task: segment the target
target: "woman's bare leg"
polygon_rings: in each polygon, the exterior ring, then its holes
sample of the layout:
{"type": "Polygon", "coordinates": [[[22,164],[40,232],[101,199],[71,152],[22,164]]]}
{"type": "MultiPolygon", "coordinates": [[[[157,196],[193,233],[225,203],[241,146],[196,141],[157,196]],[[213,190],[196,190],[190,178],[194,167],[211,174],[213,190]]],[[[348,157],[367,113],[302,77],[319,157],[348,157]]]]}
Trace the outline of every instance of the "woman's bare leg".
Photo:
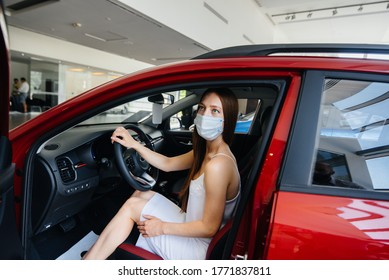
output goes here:
{"type": "Polygon", "coordinates": [[[94,245],[91,248],[84,256],[83,259],[104,259],[108,258],[121,243],[127,238],[136,222],[138,222],[142,211],[145,205],[155,193],[151,191],[149,192],[140,192],[136,191],[123,205],[118,212],[105,228],[94,245]]]}

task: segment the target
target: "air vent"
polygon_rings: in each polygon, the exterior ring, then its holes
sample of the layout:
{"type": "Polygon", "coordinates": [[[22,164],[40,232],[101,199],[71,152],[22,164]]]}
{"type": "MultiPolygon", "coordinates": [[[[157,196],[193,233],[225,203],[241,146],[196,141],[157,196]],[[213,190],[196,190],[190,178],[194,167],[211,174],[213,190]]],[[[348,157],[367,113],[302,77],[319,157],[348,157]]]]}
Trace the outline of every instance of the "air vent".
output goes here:
{"type": "Polygon", "coordinates": [[[74,181],[76,177],[76,174],[72,163],[69,158],[67,158],[63,157],[56,160],[57,165],[59,172],[61,178],[64,183],[68,183],[74,181]]]}
{"type": "Polygon", "coordinates": [[[121,0],[107,0],[107,1],[121,9],[132,14],[157,26],[161,28],[164,26],[158,22],[157,21],[142,14],[137,11],[134,10],[130,7],[123,3],[122,2],[121,0]]]}
{"type": "Polygon", "coordinates": [[[255,42],[249,38],[246,34],[241,35],[243,36],[243,38],[252,44],[255,44],[255,42]]]}
{"type": "Polygon", "coordinates": [[[228,20],[224,17],[208,4],[208,3],[205,2],[203,3],[205,8],[207,9],[212,13],[218,18],[226,24],[228,24],[228,20]]]}

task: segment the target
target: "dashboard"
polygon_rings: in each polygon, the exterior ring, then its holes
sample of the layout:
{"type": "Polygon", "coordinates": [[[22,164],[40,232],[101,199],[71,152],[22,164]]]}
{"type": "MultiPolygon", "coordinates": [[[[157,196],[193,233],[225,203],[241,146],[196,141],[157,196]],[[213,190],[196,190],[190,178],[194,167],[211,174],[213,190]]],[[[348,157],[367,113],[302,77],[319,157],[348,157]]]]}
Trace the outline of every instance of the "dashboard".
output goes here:
{"type": "MultiPolygon", "coordinates": [[[[121,176],[116,167],[113,145],[110,138],[113,131],[117,128],[118,124],[105,124],[103,125],[78,126],[64,132],[51,139],[41,146],[34,160],[34,167],[31,220],[34,233],[38,234],[62,222],[81,211],[91,202],[123,184],[121,176]]],[[[149,138],[155,150],[158,150],[163,141],[162,133],[154,128],[146,125],[137,125],[149,138]]],[[[136,132],[130,131],[134,138],[139,141],[136,132]]]]}

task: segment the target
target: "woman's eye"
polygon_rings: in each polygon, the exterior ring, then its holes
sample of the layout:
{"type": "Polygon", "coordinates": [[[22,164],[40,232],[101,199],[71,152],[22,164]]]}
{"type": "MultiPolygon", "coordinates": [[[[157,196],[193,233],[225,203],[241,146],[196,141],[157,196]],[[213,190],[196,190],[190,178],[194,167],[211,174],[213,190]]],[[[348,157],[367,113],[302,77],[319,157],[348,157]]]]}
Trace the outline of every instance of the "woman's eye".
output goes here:
{"type": "Polygon", "coordinates": [[[220,113],[220,111],[216,109],[214,109],[213,108],[212,113],[220,113]]]}

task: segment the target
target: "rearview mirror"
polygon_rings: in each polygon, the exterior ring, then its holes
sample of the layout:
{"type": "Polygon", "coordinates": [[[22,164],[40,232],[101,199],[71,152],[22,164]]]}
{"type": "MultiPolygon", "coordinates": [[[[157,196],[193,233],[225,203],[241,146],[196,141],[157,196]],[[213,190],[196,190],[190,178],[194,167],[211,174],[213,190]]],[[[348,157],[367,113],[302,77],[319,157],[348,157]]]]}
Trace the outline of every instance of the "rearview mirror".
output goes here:
{"type": "Polygon", "coordinates": [[[152,120],[153,124],[158,124],[162,123],[162,112],[163,104],[168,104],[170,105],[174,103],[174,96],[171,94],[155,94],[157,95],[150,96],[148,97],[148,101],[153,103],[152,110],[152,120]]]}
{"type": "Polygon", "coordinates": [[[148,97],[148,101],[153,103],[160,104],[164,104],[164,98],[162,94],[158,94],[156,95],[150,96],[148,97]]]}
{"type": "Polygon", "coordinates": [[[158,94],[148,97],[148,101],[153,103],[160,104],[168,104],[170,105],[174,103],[175,99],[174,95],[170,94],[158,94]]]}

